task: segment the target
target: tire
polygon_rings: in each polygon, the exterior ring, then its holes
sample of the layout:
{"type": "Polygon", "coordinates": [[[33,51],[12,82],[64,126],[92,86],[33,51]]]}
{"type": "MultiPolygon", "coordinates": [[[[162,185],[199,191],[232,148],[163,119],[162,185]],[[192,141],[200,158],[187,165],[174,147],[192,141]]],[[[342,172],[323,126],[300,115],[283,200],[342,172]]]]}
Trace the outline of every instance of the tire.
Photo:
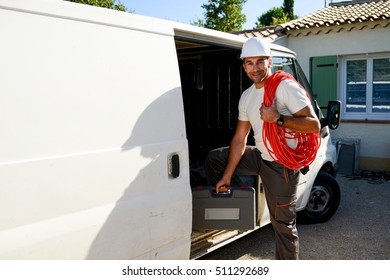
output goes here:
{"type": "Polygon", "coordinates": [[[341,194],[339,185],[333,176],[323,171],[320,171],[317,176],[314,182],[313,186],[311,190],[309,199],[305,209],[297,213],[297,221],[301,223],[307,224],[322,223],[327,221],[334,215],[338,208],[340,203],[341,194]]]}

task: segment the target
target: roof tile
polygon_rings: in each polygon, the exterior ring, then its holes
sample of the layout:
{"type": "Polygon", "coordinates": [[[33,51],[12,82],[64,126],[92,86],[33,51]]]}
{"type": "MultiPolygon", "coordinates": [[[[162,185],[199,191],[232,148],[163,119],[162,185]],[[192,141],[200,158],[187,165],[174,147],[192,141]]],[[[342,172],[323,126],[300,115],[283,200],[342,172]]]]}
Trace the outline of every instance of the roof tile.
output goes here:
{"type": "Polygon", "coordinates": [[[344,24],[349,24],[357,22],[363,22],[382,19],[390,19],[390,0],[383,1],[373,1],[369,2],[363,1],[346,1],[338,3],[334,3],[330,6],[303,17],[280,25],[289,30],[298,29],[304,25],[307,28],[313,27],[330,26],[344,24]]]}

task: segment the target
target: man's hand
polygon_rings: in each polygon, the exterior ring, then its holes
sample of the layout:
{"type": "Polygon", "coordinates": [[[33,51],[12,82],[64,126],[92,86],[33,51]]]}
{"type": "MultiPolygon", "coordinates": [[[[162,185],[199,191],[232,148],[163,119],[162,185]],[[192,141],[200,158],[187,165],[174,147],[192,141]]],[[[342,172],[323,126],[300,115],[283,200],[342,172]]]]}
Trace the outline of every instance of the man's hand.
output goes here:
{"type": "Polygon", "coordinates": [[[231,181],[230,178],[228,178],[224,176],[225,177],[222,177],[220,181],[217,182],[216,187],[216,193],[223,193],[228,191],[227,185],[228,186],[229,186],[231,181]]]}
{"type": "Polygon", "coordinates": [[[274,123],[279,119],[280,115],[276,107],[276,103],[274,102],[271,106],[267,107],[262,103],[261,107],[260,108],[260,115],[261,119],[265,122],[274,123]]]}

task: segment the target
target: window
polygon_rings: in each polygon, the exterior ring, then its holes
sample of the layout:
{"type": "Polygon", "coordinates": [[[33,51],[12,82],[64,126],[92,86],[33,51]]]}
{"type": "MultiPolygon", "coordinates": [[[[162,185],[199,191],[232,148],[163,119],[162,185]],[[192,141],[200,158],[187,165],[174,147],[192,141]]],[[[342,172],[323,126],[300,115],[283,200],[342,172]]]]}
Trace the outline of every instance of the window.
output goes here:
{"type": "Polygon", "coordinates": [[[275,72],[279,70],[283,70],[283,71],[288,73],[296,77],[294,69],[293,60],[291,57],[284,57],[274,56],[272,59],[272,72],[275,72]]]}
{"type": "Polygon", "coordinates": [[[390,120],[390,55],[387,56],[371,56],[347,58],[343,61],[342,93],[343,109],[343,119],[390,120]]]}

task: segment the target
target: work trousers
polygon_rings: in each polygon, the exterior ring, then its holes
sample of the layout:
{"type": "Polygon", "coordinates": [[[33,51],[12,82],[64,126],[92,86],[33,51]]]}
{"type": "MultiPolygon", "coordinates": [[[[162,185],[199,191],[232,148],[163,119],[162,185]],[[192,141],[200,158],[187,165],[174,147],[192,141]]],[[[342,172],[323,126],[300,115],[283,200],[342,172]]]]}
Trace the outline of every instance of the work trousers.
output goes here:
{"type": "MultiPolygon", "coordinates": [[[[295,210],[296,202],[296,193],[299,177],[299,170],[291,170],[284,167],[284,166],[272,161],[266,161],[262,159],[260,151],[255,147],[251,146],[247,146],[243,155],[234,173],[232,180],[232,185],[235,180],[239,184],[239,175],[259,175],[261,178],[261,183],[264,188],[271,221],[275,234],[275,259],[299,259],[299,239],[296,224],[296,214],[295,210]]],[[[210,151],[206,159],[206,173],[209,185],[214,185],[221,179],[227,163],[229,151],[229,147],[226,147],[210,151]]]]}

